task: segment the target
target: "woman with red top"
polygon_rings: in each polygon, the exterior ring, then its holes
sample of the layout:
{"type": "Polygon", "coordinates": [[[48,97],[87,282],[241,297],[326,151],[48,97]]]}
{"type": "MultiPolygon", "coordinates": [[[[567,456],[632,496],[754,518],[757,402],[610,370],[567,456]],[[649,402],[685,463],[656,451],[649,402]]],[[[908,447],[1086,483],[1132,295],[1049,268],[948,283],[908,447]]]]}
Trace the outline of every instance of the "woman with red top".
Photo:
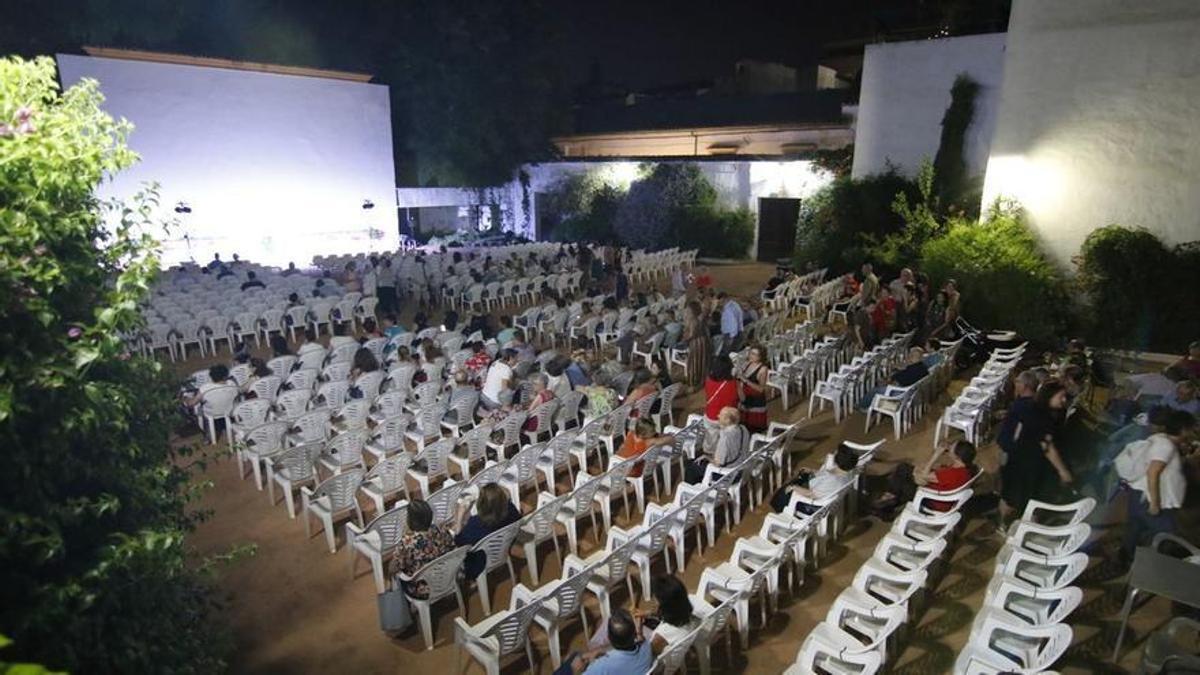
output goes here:
{"type": "MultiPolygon", "coordinates": [[[[674,441],[674,436],[668,435],[658,435],[654,422],[649,419],[638,419],[634,429],[627,433],[616,456],[627,459],[640,456],[654,446],[669,444],[674,441]]],[[[629,473],[630,477],[641,477],[643,470],[643,463],[638,463],[629,473]]]]}
{"type": "Polygon", "coordinates": [[[876,336],[880,339],[892,333],[895,327],[897,304],[888,287],[884,286],[880,290],[872,316],[872,321],[876,336]]]}
{"type": "Polygon", "coordinates": [[[713,364],[704,386],[706,395],[705,414],[707,420],[714,424],[718,421],[720,411],[726,407],[738,408],[740,400],[740,388],[737,381],[733,375],[733,363],[727,355],[720,355],[713,359],[713,364]]]}
{"type": "MultiPolygon", "coordinates": [[[[632,381],[632,389],[626,398],[625,403],[632,405],[645,398],[654,395],[659,391],[658,382],[651,371],[647,368],[639,368],[634,371],[634,375],[632,381]]],[[[630,415],[634,418],[638,417],[638,410],[634,409],[630,415]]]]}
{"type": "Polygon", "coordinates": [[[700,266],[697,271],[697,273],[694,277],[695,286],[699,289],[707,289],[713,287],[713,279],[706,266],[700,266]]]}
{"type": "MultiPolygon", "coordinates": [[[[896,507],[911,500],[915,495],[917,486],[940,492],[954,491],[966,485],[979,471],[975,464],[976,450],[974,445],[968,441],[959,439],[953,446],[945,445],[935,448],[929,460],[922,469],[915,471],[912,464],[906,462],[898,465],[889,478],[889,491],[876,500],[873,509],[886,515],[893,513],[896,507]]],[[[951,503],[930,500],[927,505],[934,510],[943,511],[949,510],[951,503]]]]}

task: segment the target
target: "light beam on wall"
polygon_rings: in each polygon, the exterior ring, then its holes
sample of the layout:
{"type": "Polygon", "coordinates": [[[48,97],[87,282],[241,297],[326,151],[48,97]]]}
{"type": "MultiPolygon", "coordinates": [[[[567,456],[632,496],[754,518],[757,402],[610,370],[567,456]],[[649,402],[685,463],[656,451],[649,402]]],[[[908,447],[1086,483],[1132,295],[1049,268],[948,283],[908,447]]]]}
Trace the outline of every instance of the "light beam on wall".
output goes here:
{"type": "Polygon", "coordinates": [[[982,206],[984,212],[998,199],[1013,199],[1029,211],[1051,216],[1059,210],[1066,191],[1065,175],[1052,157],[1035,155],[999,155],[990,157],[987,166],[982,206]]]}

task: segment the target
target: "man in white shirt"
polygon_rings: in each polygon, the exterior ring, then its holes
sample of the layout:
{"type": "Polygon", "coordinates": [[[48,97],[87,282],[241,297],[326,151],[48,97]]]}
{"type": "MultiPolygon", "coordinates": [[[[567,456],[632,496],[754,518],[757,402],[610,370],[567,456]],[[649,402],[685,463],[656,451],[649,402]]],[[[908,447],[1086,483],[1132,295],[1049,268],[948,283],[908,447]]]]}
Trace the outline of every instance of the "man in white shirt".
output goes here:
{"type": "Polygon", "coordinates": [[[481,392],[481,404],[485,409],[493,410],[500,407],[506,403],[505,398],[511,397],[510,385],[513,377],[513,365],[516,361],[518,355],[516,350],[506,348],[501,351],[499,357],[489,366],[481,392]]]}
{"type": "Polygon", "coordinates": [[[376,260],[372,257],[365,266],[361,282],[363,296],[375,296],[377,293],[378,281],[377,264],[376,260]]]}
{"type": "Polygon", "coordinates": [[[729,297],[723,292],[719,294],[718,299],[724,301],[721,317],[721,332],[728,339],[726,351],[731,351],[737,349],[737,343],[743,328],[743,311],[736,299],[729,297]]]}
{"type": "MultiPolygon", "coordinates": [[[[1186,492],[1186,479],[1179,447],[1189,441],[1196,420],[1190,413],[1174,410],[1167,415],[1161,432],[1152,435],[1144,441],[1132,442],[1124,451],[1133,453],[1129,463],[1133,468],[1134,476],[1123,475],[1128,481],[1130,492],[1128,496],[1128,517],[1121,552],[1124,561],[1131,561],[1136,548],[1143,540],[1161,532],[1175,532],[1177,528],[1176,515],[1184,503],[1186,492]]],[[[1122,458],[1118,457],[1118,467],[1120,471],[1122,458]]]]}
{"type": "MultiPolygon", "coordinates": [[[[772,501],[774,507],[781,510],[789,503],[793,494],[810,501],[819,502],[832,496],[853,480],[852,472],[857,465],[858,455],[854,450],[844,445],[840,445],[834,454],[832,467],[822,469],[814,473],[802,475],[797,482],[787,486],[772,501]]],[[[819,507],[799,502],[796,506],[797,511],[808,514],[814,513],[819,507]]]]}

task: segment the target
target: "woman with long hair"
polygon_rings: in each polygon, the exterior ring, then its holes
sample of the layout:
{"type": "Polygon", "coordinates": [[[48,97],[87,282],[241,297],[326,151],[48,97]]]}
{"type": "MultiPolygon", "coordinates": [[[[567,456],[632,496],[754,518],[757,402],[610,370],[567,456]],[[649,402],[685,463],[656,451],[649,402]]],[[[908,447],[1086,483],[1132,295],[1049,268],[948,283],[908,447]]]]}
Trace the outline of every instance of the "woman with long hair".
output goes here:
{"type": "Polygon", "coordinates": [[[758,343],[749,346],[747,360],[737,374],[741,385],[742,393],[741,410],[743,423],[751,433],[764,432],[768,427],[768,420],[766,394],[767,379],[769,370],[766,363],[766,349],[758,343]]]}
{"type": "Polygon", "coordinates": [[[687,368],[689,384],[694,387],[700,387],[709,369],[710,353],[710,335],[703,317],[703,311],[699,302],[694,300],[687,303],[685,308],[682,334],[681,339],[687,346],[687,368]]]}
{"type": "MultiPolygon", "coordinates": [[[[472,546],[490,534],[520,519],[521,514],[517,507],[512,504],[507,492],[496,483],[489,483],[479,488],[478,498],[474,501],[475,515],[471,514],[472,501],[460,502],[455,523],[459,523],[454,541],[457,546],[472,546]]],[[[469,579],[473,579],[483,572],[486,565],[486,555],[481,551],[469,554],[464,563],[464,575],[469,579]]]]}
{"type": "Polygon", "coordinates": [[[1067,405],[1067,394],[1064,386],[1056,380],[1048,380],[1038,388],[1033,405],[1027,408],[1013,426],[1011,450],[1001,471],[1002,481],[1001,497],[1003,501],[1002,508],[1005,514],[1023,512],[1030,499],[1052,501],[1062,487],[1072,482],[1073,477],[1057,447],[1058,418],[1067,405]]]}

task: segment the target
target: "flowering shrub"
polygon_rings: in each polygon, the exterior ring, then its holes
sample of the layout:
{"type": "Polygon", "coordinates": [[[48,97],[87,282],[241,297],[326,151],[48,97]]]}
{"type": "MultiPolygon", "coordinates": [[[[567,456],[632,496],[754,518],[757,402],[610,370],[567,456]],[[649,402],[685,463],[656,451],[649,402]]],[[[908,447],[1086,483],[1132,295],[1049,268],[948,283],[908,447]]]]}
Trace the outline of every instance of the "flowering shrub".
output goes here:
{"type": "Polygon", "coordinates": [[[102,113],[97,83],[88,80],[59,94],[53,60],[0,59],[0,294],[0,439],[6,467],[0,473],[0,632],[14,639],[3,656],[81,672],[211,672],[223,669],[224,640],[212,616],[213,602],[203,578],[185,562],[184,537],[196,517],[188,514],[188,450],[174,450],[167,441],[173,418],[172,380],[155,362],[128,355],[120,334],[138,327],[137,308],[157,270],[153,190],[127,204],[101,204],[93,195],[98,183],[137,160],[124,141],[131,127],[102,113]],[[104,225],[105,210],[112,208],[113,222],[104,225]]]}

